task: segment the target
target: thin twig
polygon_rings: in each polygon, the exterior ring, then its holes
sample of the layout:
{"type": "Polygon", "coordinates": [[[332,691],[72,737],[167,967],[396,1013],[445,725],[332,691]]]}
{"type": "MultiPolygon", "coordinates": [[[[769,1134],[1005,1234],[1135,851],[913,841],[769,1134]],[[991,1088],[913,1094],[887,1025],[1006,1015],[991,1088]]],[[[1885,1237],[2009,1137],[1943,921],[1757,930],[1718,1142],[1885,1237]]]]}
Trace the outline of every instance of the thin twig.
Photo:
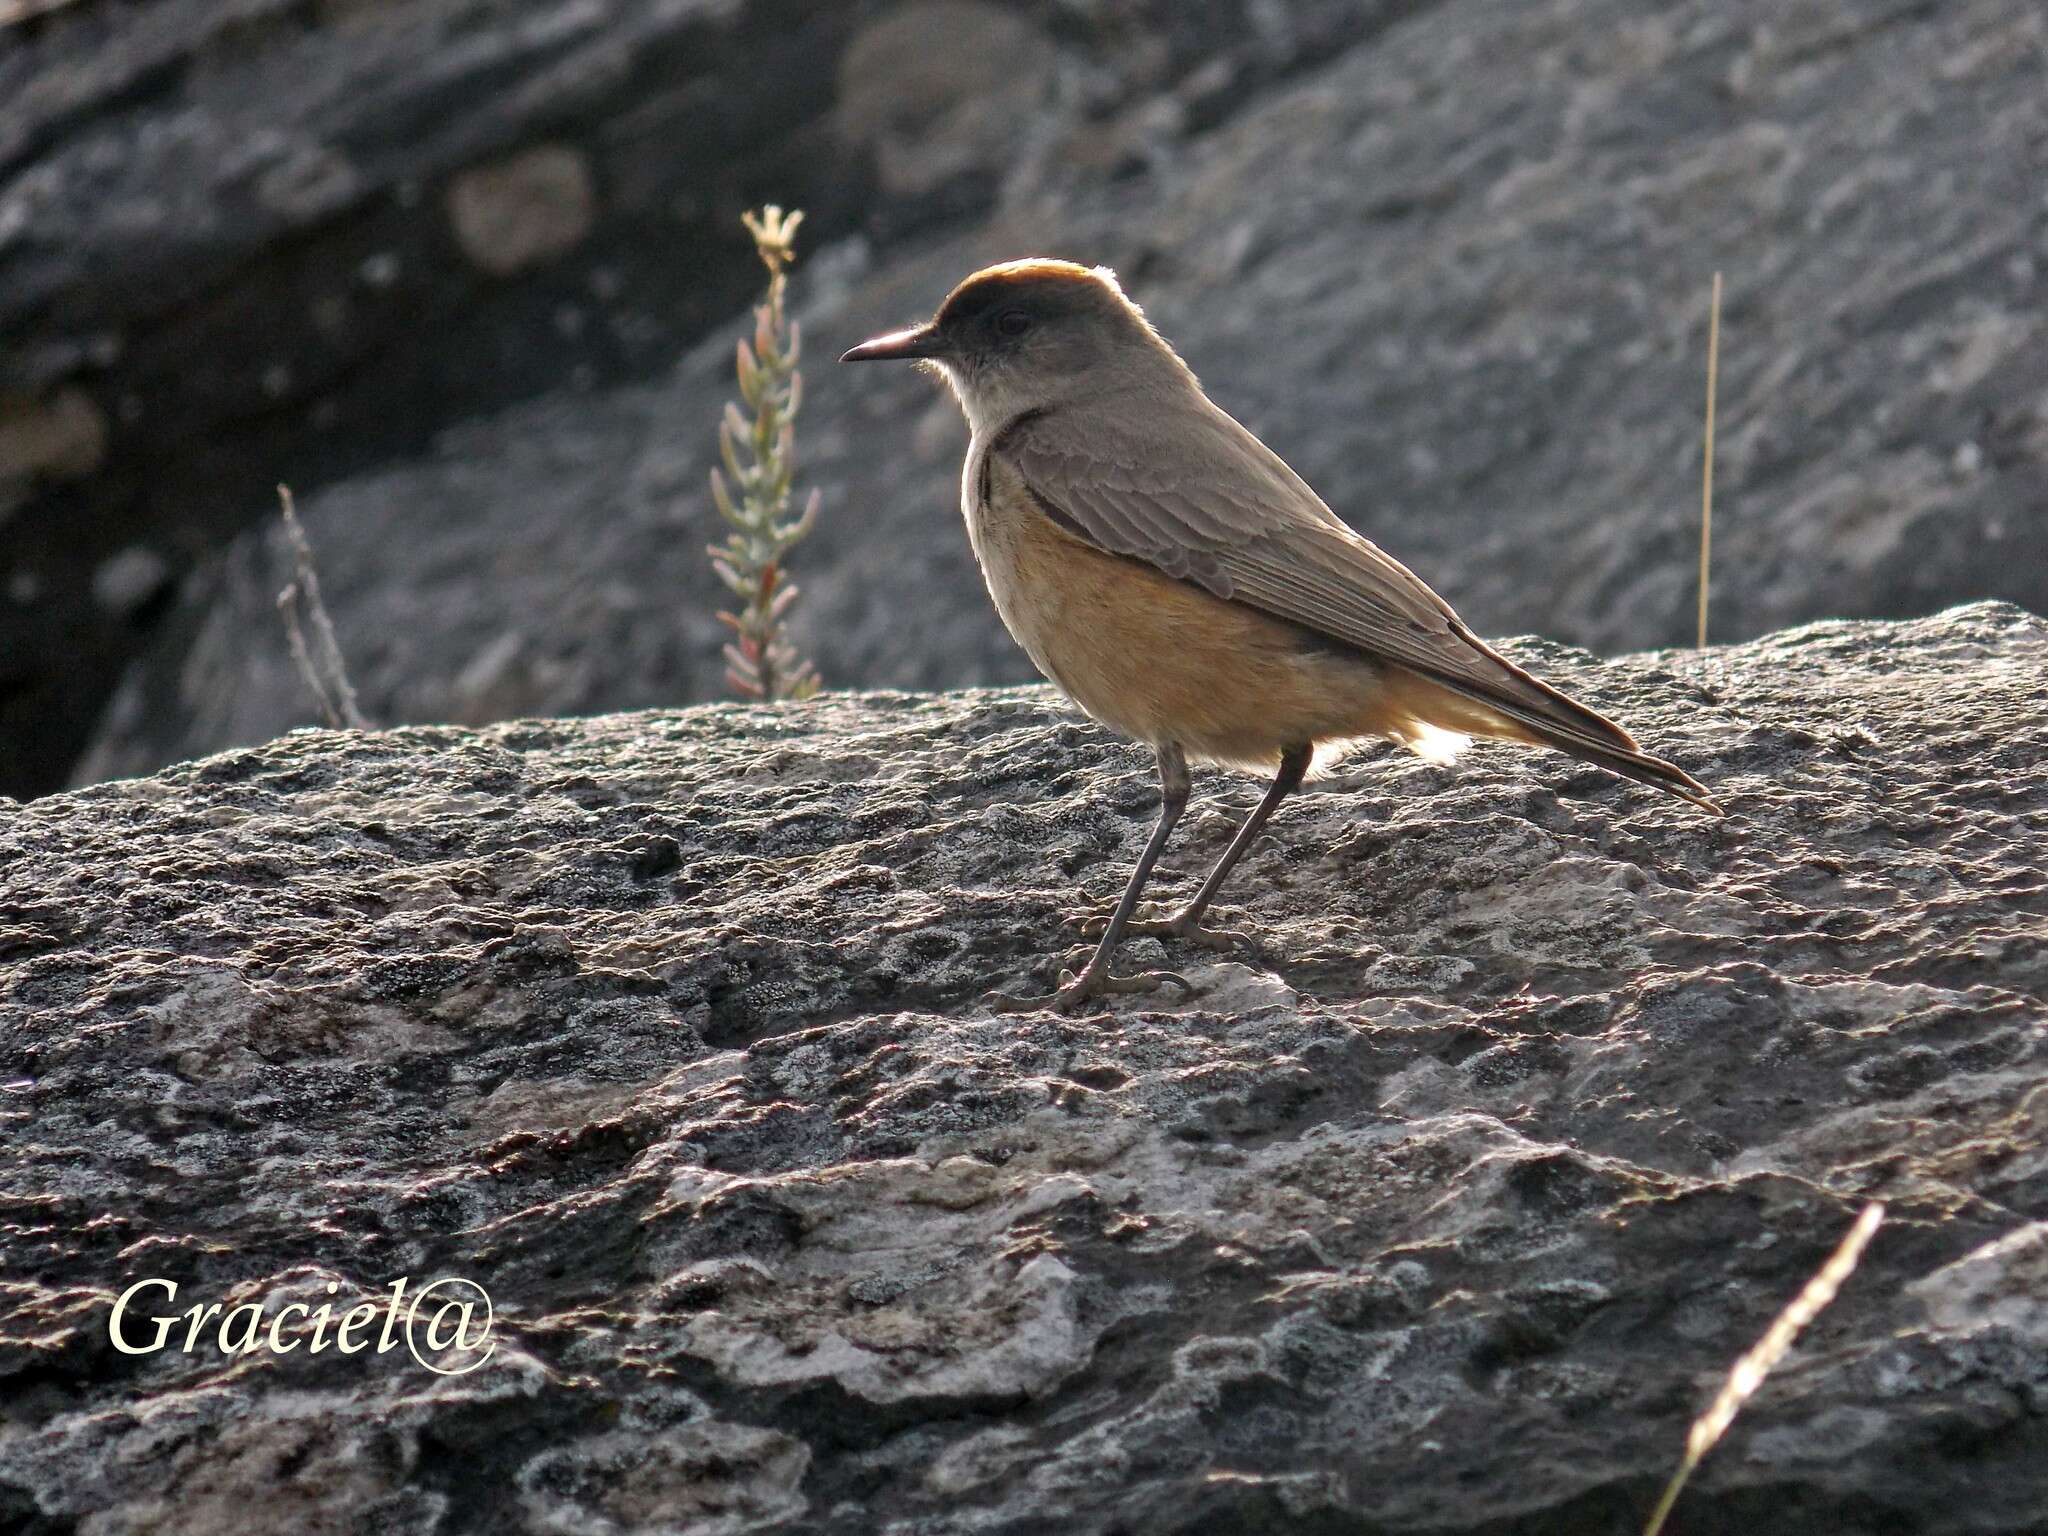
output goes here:
{"type": "Polygon", "coordinates": [[[283,522],[294,556],[294,578],[279,592],[276,603],[286,625],[288,645],[295,664],[314,695],[330,728],[373,729],[358,707],[356,694],[349,680],[331,620],[322,599],[312,553],[288,486],[278,485],[283,522]],[[319,652],[317,662],[309,650],[298,613],[302,600],[310,616],[319,652]]]}
{"type": "Polygon", "coordinates": [[[1701,650],[1707,646],[1716,407],[1722,274],[1716,270],[1712,280],[1704,445],[1701,534],[1700,539],[1697,645],[1701,650]]]}
{"type": "Polygon", "coordinates": [[[1864,1250],[1884,1217],[1884,1205],[1868,1203],[1840,1245],[1754,1346],[1737,1361],[1711,1407],[1692,1424],[1683,1461],[1666,1487],[1643,1536],[1658,1536],[1690,1475],[1730,1426],[1737,1414],[1791,1347],[1800,1332],[1834,1299],[1842,1284],[1855,1269],[1864,1250]]]}

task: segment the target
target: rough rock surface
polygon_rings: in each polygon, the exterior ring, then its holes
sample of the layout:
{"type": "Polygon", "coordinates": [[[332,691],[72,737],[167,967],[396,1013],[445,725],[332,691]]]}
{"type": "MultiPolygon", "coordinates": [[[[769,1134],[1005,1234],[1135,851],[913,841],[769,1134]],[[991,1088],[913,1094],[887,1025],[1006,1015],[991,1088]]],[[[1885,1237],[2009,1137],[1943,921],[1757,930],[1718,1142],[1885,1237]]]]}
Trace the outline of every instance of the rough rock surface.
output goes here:
{"type": "MultiPolygon", "coordinates": [[[[924,380],[826,362],[845,343],[927,312],[953,280],[984,260],[1047,251],[1114,263],[1223,402],[1286,454],[1352,523],[1414,565],[1485,633],[1532,629],[1607,651],[1691,638],[1708,279],[1727,272],[1721,381],[1716,634],[1733,640],[1815,617],[1901,617],[1981,596],[2048,605],[2048,219],[2038,191],[2048,136],[2048,14],[2030,0],[1935,6],[1850,0],[1757,10],[1695,0],[1647,14],[1626,0],[1449,1],[1378,8],[1360,40],[1271,85],[1223,53],[1163,90],[1111,93],[1120,110],[1019,130],[985,208],[904,233],[835,241],[830,216],[808,229],[801,279],[813,347],[801,454],[827,499],[823,530],[797,557],[802,634],[837,685],[920,687],[1022,680],[1029,674],[988,610],[953,518],[961,428],[924,380]]],[[[718,591],[700,553],[716,522],[704,490],[718,409],[731,395],[733,320],[693,351],[670,382],[524,405],[306,502],[366,703],[378,719],[486,719],[676,703],[720,693],[718,591]]],[[[130,675],[79,779],[142,771],[314,719],[274,637],[275,562],[258,535],[193,580],[148,663],[130,675]]],[[[1281,9],[1280,58],[1333,27],[1281,9]]],[[[836,109],[861,128],[892,119],[847,81],[836,109]]],[[[984,142],[941,112],[930,149],[984,142]]],[[[878,130],[897,161],[928,139],[878,130]]]]}
{"type": "MultiPolygon", "coordinates": [[[[1286,805],[1230,893],[1251,946],[1235,957],[1168,950],[1205,990],[1179,1007],[1140,1001],[1081,1018],[990,1016],[979,994],[1032,973],[1062,911],[1115,893],[1155,809],[1145,756],[1069,719],[1043,691],[827,697],[811,708],[736,708],[357,735],[310,733],[0,814],[0,1243],[0,1526],[35,1532],[398,1530],[744,1533],[1633,1532],[1717,1381],[1872,1197],[1891,1209],[1860,1270],[1706,1465],[1674,1528],[1693,1532],[2014,1533],[2048,1529],[2048,707],[2048,624],[1990,603],[1903,625],[1827,623],[1705,655],[1594,659],[1535,641],[1513,651],[1628,720],[1728,802],[1722,821],[1553,756],[1480,748],[1453,770],[1373,752],[1286,805]],[[115,1354],[106,1334],[114,1294],[147,1276],[176,1280],[184,1305],[378,1296],[399,1276],[475,1280],[496,1303],[495,1353],[468,1375],[432,1376],[405,1355],[115,1354]]],[[[1165,879],[1184,893],[1257,789],[1205,778],[1165,879]]]]}
{"type": "MultiPolygon", "coordinates": [[[[736,220],[743,207],[774,200],[810,210],[810,239],[894,242],[984,214],[1005,184],[1135,103],[1189,96],[1215,120],[1267,83],[1371,30],[1382,11],[1344,1],[1025,0],[1003,8],[973,0],[167,0],[87,0],[20,27],[0,4],[0,793],[61,784],[123,664],[159,626],[177,580],[194,560],[274,510],[273,485],[314,486],[416,456],[448,425],[557,388],[576,394],[668,370],[681,349],[745,302],[759,271],[736,220]],[[91,577],[104,562],[140,546],[166,563],[150,601],[119,607],[96,601],[91,577]],[[898,39],[906,26],[921,39],[911,69],[898,39]]],[[[1107,178],[1119,163],[1088,163],[1061,176],[1107,178]]]]}

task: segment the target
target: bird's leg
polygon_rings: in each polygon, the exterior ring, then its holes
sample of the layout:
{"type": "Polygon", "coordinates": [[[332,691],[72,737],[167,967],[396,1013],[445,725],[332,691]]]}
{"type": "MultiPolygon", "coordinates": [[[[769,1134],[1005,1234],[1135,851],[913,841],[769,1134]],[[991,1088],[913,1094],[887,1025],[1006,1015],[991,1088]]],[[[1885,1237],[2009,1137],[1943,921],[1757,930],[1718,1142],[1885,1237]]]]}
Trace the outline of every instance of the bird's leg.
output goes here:
{"type": "MultiPolygon", "coordinates": [[[[1275,777],[1262,801],[1250,814],[1193,898],[1180,912],[1167,919],[1136,919],[1125,922],[1125,933],[1191,939],[1219,949],[1244,941],[1243,935],[1203,927],[1201,920],[1223,884],[1285,797],[1301,785],[1313,755],[1312,744],[1301,743],[1284,750],[1275,777]]],[[[1094,919],[1082,925],[1083,936],[1089,936],[1102,919],[1094,919]]]]}
{"type": "Polygon", "coordinates": [[[1184,753],[1176,744],[1168,743],[1157,749],[1162,792],[1161,814],[1121,898],[1089,960],[1079,973],[1062,973],[1060,987],[1052,994],[1030,997],[991,993],[989,1004],[998,1011],[1011,1012],[1051,1007],[1064,1011],[1101,995],[1150,992],[1169,982],[1191,993],[1189,982],[1172,972],[1150,972],[1124,977],[1112,976],[1109,965],[1132,917],[1145,884],[1174,827],[1184,811],[1192,785],[1184,753]]]}

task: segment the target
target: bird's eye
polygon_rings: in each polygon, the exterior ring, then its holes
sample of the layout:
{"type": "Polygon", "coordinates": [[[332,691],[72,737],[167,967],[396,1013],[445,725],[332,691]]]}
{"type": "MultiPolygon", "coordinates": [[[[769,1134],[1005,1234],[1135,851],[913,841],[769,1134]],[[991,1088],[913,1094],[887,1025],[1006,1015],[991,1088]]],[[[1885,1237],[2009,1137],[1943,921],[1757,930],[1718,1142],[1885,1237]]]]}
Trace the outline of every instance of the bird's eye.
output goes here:
{"type": "Polygon", "coordinates": [[[996,316],[995,327],[998,333],[1006,337],[1015,337],[1020,336],[1030,329],[1033,322],[1031,316],[1020,310],[1011,309],[996,316]]]}

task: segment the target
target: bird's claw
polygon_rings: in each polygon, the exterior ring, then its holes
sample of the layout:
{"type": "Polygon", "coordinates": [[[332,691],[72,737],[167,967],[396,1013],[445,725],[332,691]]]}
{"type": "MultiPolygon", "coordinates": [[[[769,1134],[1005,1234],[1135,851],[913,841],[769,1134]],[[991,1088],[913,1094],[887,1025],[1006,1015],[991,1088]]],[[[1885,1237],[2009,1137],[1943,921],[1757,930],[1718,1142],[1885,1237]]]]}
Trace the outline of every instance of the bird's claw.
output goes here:
{"type": "Polygon", "coordinates": [[[1106,929],[1109,919],[1108,914],[1072,913],[1060,919],[1057,930],[1061,934],[1071,933],[1081,938],[1099,938],[1106,929]]]}
{"type": "Polygon", "coordinates": [[[1218,952],[1253,949],[1256,945],[1254,938],[1242,930],[1206,926],[1199,923],[1179,926],[1170,921],[1153,926],[1136,926],[1126,931],[1139,934],[1156,933],[1160,936],[1172,937],[1218,952]]]}
{"type": "Polygon", "coordinates": [[[1197,989],[1186,977],[1177,972],[1154,970],[1123,976],[1104,975],[1095,986],[1095,991],[1102,994],[1125,995],[1140,995],[1157,991],[1169,985],[1178,988],[1183,999],[1193,996],[1197,989]]]}
{"type": "Polygon", "coordinates": [[[1149,971],[1119,977],[1091,967],[1078,972],[1062,970],[1058,989],[1043,995],[1019,995],[993,991],[985,996],[983,1004],[996,1013],[1034,1012],[1046,1009],[1067,1013],[1089,1002],[1108,996],[1146,994],[1171,984],[1179,989],[1183,999],[1193,996],[1197,988],[1181,974],[1165,971],[1149,971]]]}
{"type": "MultiPolygon", "coordinates": [[[[1125,926],[1124,935],[1130,937],[1146,936],[1181,940],[1216,951],[1255,948],[1255,940],[1242,930],[1207,926],[1183,913],[1170,918],[1134,918],[1125,926]]],[[[1109,918],[1102,914],[1072,916],[1062,923],[1062,929],[1072,929],[1082,940],[1099,941],[1108,928],[1109,918]]]]}

